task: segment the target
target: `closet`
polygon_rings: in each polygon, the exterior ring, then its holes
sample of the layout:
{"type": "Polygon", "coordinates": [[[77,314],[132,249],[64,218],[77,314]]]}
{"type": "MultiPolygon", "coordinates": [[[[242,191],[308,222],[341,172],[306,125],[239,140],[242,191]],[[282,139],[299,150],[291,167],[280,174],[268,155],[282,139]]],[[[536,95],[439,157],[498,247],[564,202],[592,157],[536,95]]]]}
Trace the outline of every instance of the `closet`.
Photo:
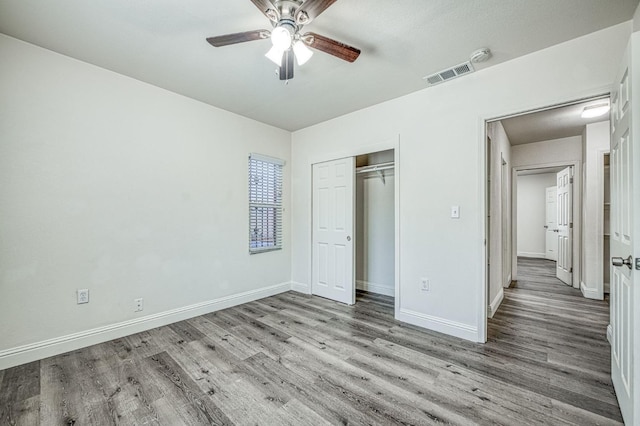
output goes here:
{"type": "Polygon", "coordinates": [[[394,149],[356,156],[355,202],[355,244],[356,289],[391,296],[395,296],[395,194],[394,149]]]}

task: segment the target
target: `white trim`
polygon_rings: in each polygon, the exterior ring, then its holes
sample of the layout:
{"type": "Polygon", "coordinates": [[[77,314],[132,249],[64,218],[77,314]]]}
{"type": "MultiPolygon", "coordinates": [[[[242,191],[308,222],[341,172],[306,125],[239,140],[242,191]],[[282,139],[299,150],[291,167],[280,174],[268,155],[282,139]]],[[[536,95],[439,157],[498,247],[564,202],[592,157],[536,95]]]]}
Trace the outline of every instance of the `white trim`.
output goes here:
{"type": "MultiPolygon", "coordinates": [[[[604,273],[605,260],[604,259],[604,208],[599,208],[595,210],[596,216],[596,234],[598,238],[596,240],[596,278],[598,297],[599,300],[603,300],[605,292],[604,273]]],[[[596,191],[597,197],[597,206],[604,206],[604,159],[605,155],[610,153],[610,149],[597,150],[597,155],[598,167],[596,171],[598,184],[596,188],[590,190],[596,191]]],[[[611,144],[611,135],[609,131],[609,144],[611,144]]]]}
{"type": "Polygon", "coordinates": [[[480,214],[477,217],[479,229],[482,229],[482,238],[475,242],[481,261],[477,273],[481,280],[480,291],[476,292],[477,302],[476,300],[477,312],[477,334],[473,340],[480,343],[485,343],[487,340],[487,314],[490,284],[488,277],[489,272],[488,261],[490,246],[490,235],[488,235],[489,226],[488,207],[490,203],[489,194],[487,168],[490,152],[487,148],[489,146],[488,139],[493,138],[493,134],[489,135],[489,127],[487,123],[486,117],[478,117],[477,124],[477,134],[481,139],[477,145],[479,166],[481,179],[477,179],[477,197],[480,214]]]}
{"type": "Polygon", "coordinates": [[[285,292],[290,290],[293,285],[289,282],[283,283],[199,303],[109,325],[62,336],[0,351],[0,370],[78,349],[148,330],[219,310],[228,308],[285,292]]]}
{"type": "Polygon", "coordinates": [[[376,284],[361,280],[356,280],[356,287],[358,290],[362,290],[374,293],[395,297],[395,287],[393,286],[376,284]]]}
{"type": "Polygon", "coordinates": [[[536,258],[542,259],[546,259],[546,255],[545,253],[525,252],[517,252],[517,256],[519,257],[536,258]]]}
{"type": "Polygon", "coordinates": [[[401,138],[399,133],[394,144],[394,167],[394,223],[395,250],[394,257],[394,287],[395,291],[394,296],[394,318],[396,318],[400,310],[400,301],[401,297],[400,280],[401,275],[400,271],[401,259],[401,223],[400,219],[401,215],[400,204],[401,197],[400,184],[400,165],[401,159],[400,142],[401,138]]]}
{"type": "Polygon", "coordinates": [[[294,282],[292,280],[291,285],[291,290],[294,291],[306,294],[311,294],[311,289],[310,285],[304,283],[294,282]]]}
{"type": "Polygon", "coordinates": [[[612,344],[612,325],[610,324],[609,323],[606,330],[606,334],[607,340],[611,346],[612,344]]]}
{"type": "Polygon", "coordinates": [[[492,318],[497,311],[504,298],[504,293],[503,288],[500,288],[497,294],[493,300],[491,302],[488,308],[488,318],[492,318]]]}
{"type": "Polygon", "coordinates": [[[472,341],[476,341],[478,335],[478,331],[477,327],[449,320],[444,318],[428,315],[410,310],[406,309],[400,309],[400,312],[396,315],[396,319],[411,324],[456,337],[472,341]]]}
{"type": "Polygon", "coordinates": [[[586,298],[598,300],[602,300],[602,298],[599,293],[600,293],[598,289],[594,289],[587,287],[585,283],[581,281],[580,284],[580,289],[584,297],[586,298]]]}
{"type": "Polygon", "coordinates": [[[503,287],[506,288],[507,288],[511,285],[512,279],[512,274],[510,273],[507,278],[506,282],[503,283],[503,287]]]}

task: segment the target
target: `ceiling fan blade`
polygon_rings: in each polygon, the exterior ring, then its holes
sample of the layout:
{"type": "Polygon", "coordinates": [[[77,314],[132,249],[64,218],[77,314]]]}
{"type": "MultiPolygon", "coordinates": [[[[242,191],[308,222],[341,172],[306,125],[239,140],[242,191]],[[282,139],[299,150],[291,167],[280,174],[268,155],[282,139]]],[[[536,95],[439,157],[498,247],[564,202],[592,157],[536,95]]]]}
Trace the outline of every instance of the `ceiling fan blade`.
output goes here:
{"type": "Polygon", "coordinates": [[[293,79],[294,75],[294,52],[290,49],[285,51],[282,58],[282,62],[281,66],[279,70],[279,80],[289,80],[293,79]]]}
{"type": "Polygon", "coordinates": [[[309,23],[318,16],[335,2],[337,0],[305,0],[298,8],[295,13],[296,22],[301,25],[305,25],[309,23]]]}
{"type": "Polygon", "coordinates": [[[278,18],[278,13],[276,8],[271,1],[267,0],[251,0],[254,5],[266,16],[272,21],[277,22],[279,17],[278,18]]]}
{"type": "Polygon", "coordinates": [[[212,37],[206,39],[211,45],[215,47],[220,47],[240,43],[257,40],[268,38],[270,34],[270,32],[266,30],[256,30],[252,31],[244,32],[224,35],[212,37]]]}
{"type": "Polygon", "coordinates": [[[359,49],[345,44],[324,36],[311,32],[303,34],[302,38],[310,47],[332,55],[349,62],[353,62],[357,59],[361,52],[359,49]]]}

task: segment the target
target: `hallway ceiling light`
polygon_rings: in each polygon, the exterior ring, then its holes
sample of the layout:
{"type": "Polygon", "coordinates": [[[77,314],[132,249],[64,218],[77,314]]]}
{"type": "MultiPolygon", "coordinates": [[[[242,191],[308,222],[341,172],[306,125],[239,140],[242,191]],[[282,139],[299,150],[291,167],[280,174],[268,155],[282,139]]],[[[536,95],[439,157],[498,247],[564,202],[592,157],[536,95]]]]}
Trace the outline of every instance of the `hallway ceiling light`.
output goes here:
{"type": "Polygon", "coordinates": [[[603,103],[585,107],[581,115],[582,118],[591,118],[598,117],[604,115],[610,111],[610,107],[609,103],[603,103]]]}

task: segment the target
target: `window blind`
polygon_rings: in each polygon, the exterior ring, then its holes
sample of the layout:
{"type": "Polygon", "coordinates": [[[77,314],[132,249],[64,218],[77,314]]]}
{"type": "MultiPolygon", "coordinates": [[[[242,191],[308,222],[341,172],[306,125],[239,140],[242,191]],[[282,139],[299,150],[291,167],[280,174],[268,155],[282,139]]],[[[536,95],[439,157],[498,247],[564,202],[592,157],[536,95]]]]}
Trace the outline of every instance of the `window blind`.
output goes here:
{"type": "Polygon", "coordinates": [[[259,154],[252,153],[249,157],[249,252],[256,253],[273,250],[282,249],[282,180],[284,161],[279,159],[259,154]]]}

